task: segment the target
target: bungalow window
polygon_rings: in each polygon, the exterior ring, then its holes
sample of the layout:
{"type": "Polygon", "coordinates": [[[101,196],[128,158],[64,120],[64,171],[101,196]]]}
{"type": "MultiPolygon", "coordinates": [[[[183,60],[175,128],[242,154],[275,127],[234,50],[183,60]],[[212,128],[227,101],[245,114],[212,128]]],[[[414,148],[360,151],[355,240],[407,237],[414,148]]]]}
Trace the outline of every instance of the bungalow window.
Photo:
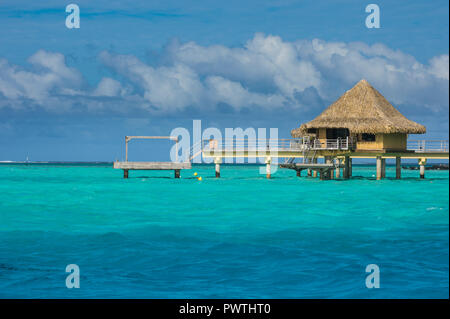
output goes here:
{"type": "Polygon", "coordinates": [[[312,134],[316,134],[317,133],[317,129],[315,128],[309,128],[308,130],[307,128],[307,133],[312,134]]]}
{"type": "Polygon", "coordinates": [[[329,139],[346,138],[348,135],[349,137],[349,130],[346,128],[334,128],[330,129],[327,129],[326,132],[326,138],[329,139]]]}
{"type": "Polygon", "coordinates": [[[361,137],[362,139],[362,141],[373,142],[376,140],[375,134],[363,133],[361,137]]]}

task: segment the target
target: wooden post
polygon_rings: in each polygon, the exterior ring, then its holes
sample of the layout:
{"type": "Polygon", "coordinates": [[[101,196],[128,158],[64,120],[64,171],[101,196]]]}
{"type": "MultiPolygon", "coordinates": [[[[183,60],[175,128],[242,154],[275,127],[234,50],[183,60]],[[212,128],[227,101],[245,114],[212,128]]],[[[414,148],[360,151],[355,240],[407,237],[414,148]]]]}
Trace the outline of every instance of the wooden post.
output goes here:
{"type": "Polygon", "coordinates": [[[349,156],[345,156],[344,160],[343,177],[344,179],[348,179],[349,177],[349,156]]]}
{"type": "Polygon", "coordinates": [[[222,161],[220,157],[216,157],[214,163],[215,161],[215,174],[216,178],[220,178],[220,167],[221,161],[222,161]]]}
{"type": "MultiPolygon", "coordinates": [[[[325,175],[327,180],[328,179],[333,179],[333,175],[334,169],[327,169],[325,175]]],[[[326,156],[325,159],[325,163],[327,164],[331,164],[332,162],[332,157],[330,156],[326,156]]]]}
{"type": "Polygon", "coordinates": [[[336,169],[336,178],[340,178],[341,176],[340,167],[341,161],[340,159],[336,159],[338,164],[338,167],[336,169]]]}
{"type": "Polygon", "coordinates": [[[271,165],[272,164],[268,163],[266,165],[266,178],[269,179],[271,178],[271,165]]]}
{"type": "MultiPolygon", "coordinates": [[[[308,168],[307,171],[307,176],[310,177],[312,176],[312,172],[311,168],[308,168]]],[[[307,159],[307,163],[311,164],[312,163],[312,159],[307,159]]]]}
{"type": "Polygon", "coordinates": [[[127,163],[128,159],[128,138],[129,137],[125,136],[125,144],[126,152],[125,160],[127,163]]]}
{"type": "Polygon", "coordinates": [[[180,178],[180,171],[181,170],[177,169],[173,171],[175,172],[175,178],[180,178]]]}
{"type": "Polygon", "coordinates": [[[296,172],[297,177],[301,177],[301,170],[299,169],[297,169],[296,172]]]}
{"type": "Polygon", "coordinates": [[[381,173],[381,177],[384,179],[386,176],[386,160],[387,159],[383,158],[382,159],[381,166],[382,164],[381,170],[382,168],[381,173]]]}
{"type": "Polygon", "coordinates": [[[271,177],[271,159],[268,157],[265,162],[266,162],[266,178],[270,179],[271,177]]]}
{"type": "Polygon", "coordinates": [[[123,172],[124,170],[124,179],[127,179],[129,175],[129,173],[128,169],[124,169],[123,172]]]}
{"type": "Polygon", "coordinates": [[[221,164],[217,163],[215,165],[215,176],[216,178],[220,178],[220,165],[221,164]]]}
{"type": "Polygon", "coordinates": [[[381,156],[377,156],[376,159],[376,178],[377,180],[381,180],[382,178],[382,160],[381,156]]]}
{"type": "Polygon", "coordinates": [[[421,158],[420,160],[419,158],[420,172],[420,178],[423,179],[425,178],[425,167],[427,159],[425,158],[421,158]]]}
{"type": "MultiPolygon", "coordinates": [[[[317,170],[314,170],[313,173],[312,172],[314,178],[317,178],[318,174],[317,170]]],[[[314,164],[317,164],[317,158],[314,158],[313,161],[314,164]]]]}
{"type": "Polygon", "coordinates": [[[396,157],[396,179],[401,179],[401,157],[396,157]]]}
{"type": "Polygon", "coordinates": [[[175,151],[176,149],[175,158],[175,162],[178,162],[178,137],[175,141],[175,151]]]}
{"type": "Polygon", "coordinates": [[[320,180],[324,180],[328,178],[325,177],[327,177],[325,171],[327,170],[322,169],[321,168],[319,172],[320,180]]]}
{"type": "Polygon", "coordinates": [[[348,173],[349,178],[352,177],[352,159],[353,158],[349,157],[349,175],[348,173]]]}

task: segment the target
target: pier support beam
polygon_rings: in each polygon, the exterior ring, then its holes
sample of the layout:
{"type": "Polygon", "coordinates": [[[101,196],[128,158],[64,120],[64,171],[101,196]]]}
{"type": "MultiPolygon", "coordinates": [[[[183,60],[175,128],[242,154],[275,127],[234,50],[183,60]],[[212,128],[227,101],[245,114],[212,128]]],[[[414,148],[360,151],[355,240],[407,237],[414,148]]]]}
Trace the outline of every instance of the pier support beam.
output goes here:
{"type": "Polygon", "coordinates": [[[331,178],[331,169],[321,169],[320,172],[320,180],[330,180],[331,178]]]}
{"type": "Polygon", "coordinates": [[[178,169],[174,170],[175,174],[174,178],[175,177],[176,178],[180,178],[180,171],[181,170],[178,169]]]}
{"type": "MultiPolygon", "coordinates": [[[[331,174],[332,170],[330,169],[324,169],[320,170],[320,180],[330,180],[331,178],[331,174]]],[[[331,157],[329,156],[325,156],[324,159],[324,163],[326,164],[330,164],[331,162],[331,157]]]]}
{"type": "Polygon", "coordinates": [[[344,160],[343,177],[344,179],[348,179],[350,174],[349,169],[350,168],[349,165],[349,159],[351,159],[347,156],[345,156],[344,160]]]}
{"type": "Polygon", "coordinates": [[[386,176],[386,159],[384,158],[382,158],[381,165],[381,177],[384,179],[386,176]]]}
{"type": "Polygon", "coordinates": [[[297,169],[296,172],[297,177],[301,177],[301,170],[299,169],[297,169]]]}
{"type": "Polygon", "coordinates": [[[401,157],[396,157],[396,179],[401,179],[401,157]]]}
{"type": "Polygon", "coordinates": [[[215,164],[215,176],[216,178],[220,178],[220,165],[222,161],[223,160],[219,157],[217,157],[214,162],[215,164]]]}
{"type": "Polygon", "coordinates": [[[377,180],[381,180],[382,178],[382,158],[381,156],[377,156],[376,159],[376,178],[377,180]]]}
{"type": "MultiPolygon", "coordinates": [[[[317,178],[318,175],[317,170],[314,170],[312,174],[314,178],[317,178]]],[[[313,161],[314,164],[317,164],[317,158],[314,158],[313,161]]]]}
{"type": "MultiPolygon", "coordinates": [[[[312,171],[309,167],[307,170],[307,176],[310,177],[312,176],[312,171]]],[[[311,159],[307,159],[307,163],[311,164],[312,160],[311,159]]]]}
{"type": "Polygon", "coordinates": [[[352,177],[352,159],[353,158],[349,157],[349,176],[348,174],[349,178],[352,177]]]}
{"type": "MultiPolygon", "coordinates": [[[[329,169],[331,170],[327,170],[326,177],[326,179],[332,179],[334,178],[333,174],[334,176],[334,169],[329,169]]],[[[327,164],[331,164],[332,162],[332,157],[330,156],[326,156],[325,159],[325,163],[327,164]]]]}
{"type": "Polygon", "coordinates": [[[124,179],[127,179],[129,175],[128,169],[124,169],[123,172],[124,170],[124,179]]]}
{"type": "Polygon", "coordinates": [[[420,177],[421,179],[425,178],[425,167],[427,159],[425,158],[421,158],[420,160],[419,158],[420,173],[420,177]]]}
{"type": "Polygon", "coordinates": [[[270,179],[271,177],[271,160],[270,158],[266,158],[265,162],[266,164],[266,178],[270,179]]]}
{"type": "Polygon", "coordinates": [[[340,159],[336,159],[337,163],[338,163],[338,167],[336,169],[336,175],[335,173],[336,178],[340,178],[341,177],[341,173],[340,168],[341,161],[340,159]]]}

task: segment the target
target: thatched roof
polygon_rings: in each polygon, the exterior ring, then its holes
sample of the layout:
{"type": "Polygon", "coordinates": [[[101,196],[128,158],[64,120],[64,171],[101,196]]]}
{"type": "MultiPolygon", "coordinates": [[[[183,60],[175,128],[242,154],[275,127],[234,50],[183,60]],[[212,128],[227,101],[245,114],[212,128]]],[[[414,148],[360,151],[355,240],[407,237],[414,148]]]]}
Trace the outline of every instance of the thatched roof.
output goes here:
{"type": "Polygon", "coordinates": [[[348,128],[351,133],[400,133],[421,134],[427,132],[424,126],[409,120],[396,109],[374,88],[365,80],[361,80],[351,89],[346,92],[336,101],[332,104],[317,117],[311,121],[304,124],[290,132],[293,137],[302,137],[308,128],[348,128]]]}

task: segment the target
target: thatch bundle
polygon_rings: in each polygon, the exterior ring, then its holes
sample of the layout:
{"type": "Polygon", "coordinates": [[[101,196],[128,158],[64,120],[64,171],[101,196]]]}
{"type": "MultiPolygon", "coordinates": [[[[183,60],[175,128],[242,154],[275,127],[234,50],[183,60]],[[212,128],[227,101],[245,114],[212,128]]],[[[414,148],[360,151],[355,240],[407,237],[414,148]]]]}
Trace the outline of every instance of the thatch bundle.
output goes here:
{"type": "Polygon", "coordinates": [[[353,88],[346,92],[336,101],[332,104],[317,117],[311,121],[302,125],[298,128],[291,131],[292,137],[300,137],[304,136],[308,129],[327,128],[347,128],[352,133],[394,133],[421,134],[427,132],[424,126],[409,120],[397,110],[374,88],[365,80],[360,80],[353,88]]]}

